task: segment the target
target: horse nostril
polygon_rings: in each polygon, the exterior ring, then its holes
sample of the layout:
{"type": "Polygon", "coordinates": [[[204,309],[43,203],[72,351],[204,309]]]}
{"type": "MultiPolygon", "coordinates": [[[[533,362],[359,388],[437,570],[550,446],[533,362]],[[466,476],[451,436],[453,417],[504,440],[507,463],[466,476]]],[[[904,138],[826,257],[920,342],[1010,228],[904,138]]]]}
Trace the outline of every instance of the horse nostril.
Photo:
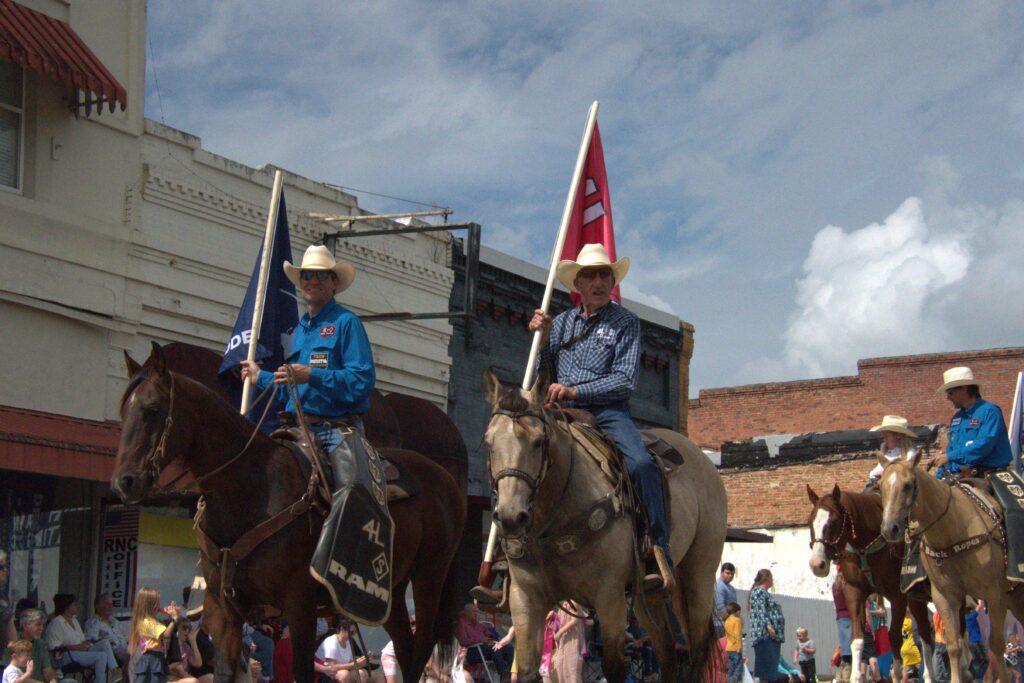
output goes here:
{"type": "Polygon", "coordinates": [[[122,492],[129,492],[135,480],[131,475],[122,475],[118,481],[118,486],[122,492]]]}
{"type": "Polygon", "coordinates": [[[529,513],[525,511],[521,511],[516,517],[515,520],[517,527],[522,528],[528,523],[529,519],[529,513]]]}

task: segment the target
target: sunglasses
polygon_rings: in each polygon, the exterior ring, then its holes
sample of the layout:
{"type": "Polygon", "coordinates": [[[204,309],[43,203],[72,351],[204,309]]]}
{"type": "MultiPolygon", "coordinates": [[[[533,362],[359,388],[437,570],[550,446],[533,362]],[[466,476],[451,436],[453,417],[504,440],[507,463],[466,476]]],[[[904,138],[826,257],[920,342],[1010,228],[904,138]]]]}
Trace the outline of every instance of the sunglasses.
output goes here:
{"type": "Polygon", "coordinates": [[[302,281],[309,281],[315,279],[321,282],[330,280],[333,273],[332,271],[327,271],[319,270],[315,271],[309,270],[302,270],[300,275],[302,281]]]}

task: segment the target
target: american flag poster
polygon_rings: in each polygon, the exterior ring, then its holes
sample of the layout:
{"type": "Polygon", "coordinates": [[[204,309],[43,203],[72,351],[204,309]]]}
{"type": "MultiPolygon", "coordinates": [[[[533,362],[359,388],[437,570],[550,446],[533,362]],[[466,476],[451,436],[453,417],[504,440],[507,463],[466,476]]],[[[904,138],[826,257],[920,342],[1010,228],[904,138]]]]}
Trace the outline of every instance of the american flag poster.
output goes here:
{"type": "Polygon", "coordinates": [[[120,505],[113,505],[106,508],[104,515],[99,592],[111,594],[115,610],[130,610],[132,597],[135,591],[139,522],[139,512],[137,508],[120,505]]]}

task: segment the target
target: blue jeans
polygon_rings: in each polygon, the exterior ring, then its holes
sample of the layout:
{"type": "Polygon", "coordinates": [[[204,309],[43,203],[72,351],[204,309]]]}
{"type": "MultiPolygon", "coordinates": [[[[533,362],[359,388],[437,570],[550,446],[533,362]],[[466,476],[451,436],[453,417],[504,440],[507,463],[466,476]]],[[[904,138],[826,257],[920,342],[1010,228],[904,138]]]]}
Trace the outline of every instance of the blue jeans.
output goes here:
{"type": "Polygon", "coordinates": [[[837,618],[838,642],[842,656],[852,656],[852,625],[850,617],[837,618]]]}
{"type": "Polygon", "coordinates": [[[933,653],[933,668],[934,672],[933,681],[936,683],[948,683],[951,679],[950,662],[946,644],[942,643],[935,643],[933,653]]]}
{"type": "Polygon", "coordinates": [[[60,667],[64,667],[74,663],[86,668],[92,668],[94,673],[94,683],[105,683],[108,670],[116,669],[118,665],[108,640],[97,641],[88,651],[75,651],[65,650],[58,659],[56,664],[60,667]]]}
{"type": "Polygon", "coordinates": [[[739,651],[734,652],[727,652],[728,667],[727,674],[727,678],[731,680],[742,681],[743,677],[743,654],[739,651]]]}
{"type": "Polygon", "coordinates": [[[639,432],[629,415],[627,403],[616,403],[602,406],[589,406],[588,410],[594,415],[599,426],[615,443],[624,457],[627,470],[634,486],[639,494],[645,509],[652,541],[663,549],[668,560],[671,565],[668,541],[668,531],[664,505],[662,477],[657,465],[643,443],[639,432]]]}

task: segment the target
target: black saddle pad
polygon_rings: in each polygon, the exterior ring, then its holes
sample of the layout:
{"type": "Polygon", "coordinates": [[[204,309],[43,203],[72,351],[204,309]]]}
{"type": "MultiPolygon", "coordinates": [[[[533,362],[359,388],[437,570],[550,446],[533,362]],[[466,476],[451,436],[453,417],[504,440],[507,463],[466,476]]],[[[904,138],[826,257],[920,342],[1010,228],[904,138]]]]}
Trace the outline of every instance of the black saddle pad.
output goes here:
{"type": "Polygon", "coordinates": [[[927,578],[920,557],[920,540],[905,543],[905,551],[901,569],[900,584],[900,591],[911,596],[923,591],[926,595],[929,591],[927,578]]]}
{"type": "Polygon", "coordinates": [[[1024,582],[1024,479],[1015,471],[1007,470],[998,472],[992,472],[987,475],[987,480],[996,499],[1003,508],[1003,519],[1007,548],[1007,564],[1006,568],[1007,578],[1013,582],[1024,582]]]}

